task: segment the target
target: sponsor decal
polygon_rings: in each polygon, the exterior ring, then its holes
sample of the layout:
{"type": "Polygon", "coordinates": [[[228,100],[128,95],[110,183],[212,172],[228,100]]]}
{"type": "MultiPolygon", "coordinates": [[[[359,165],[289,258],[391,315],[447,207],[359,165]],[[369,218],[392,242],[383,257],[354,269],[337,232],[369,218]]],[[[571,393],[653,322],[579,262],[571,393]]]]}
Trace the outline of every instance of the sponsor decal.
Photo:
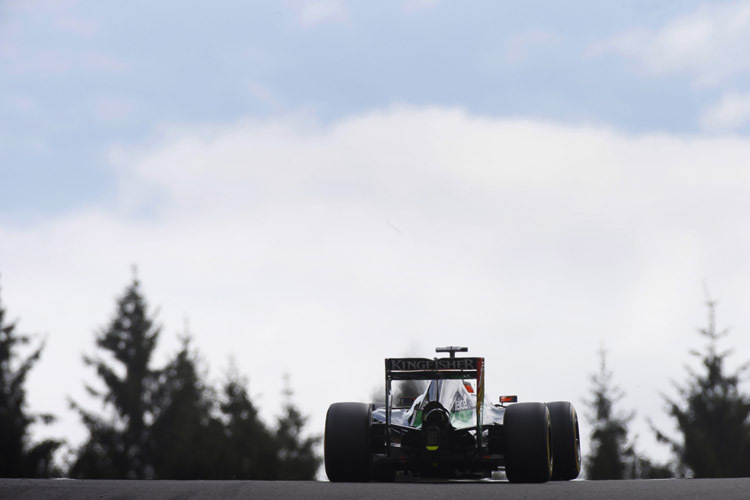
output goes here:
{"type": "Polygon", "coordinates": [[[410,358],[404,358],[402,359],[389,359],[389,369],[393,371],[417,371],[440,370],[477,370],[477,358],[442,358],[431,360],[432,359],[410,358]]]}
{"type": "Polygon", "coordinates": [[[471,409],[468,400],[463,396],[459,394],[456,394],[452,407],[452,411],[459,411],[471,409]]]}

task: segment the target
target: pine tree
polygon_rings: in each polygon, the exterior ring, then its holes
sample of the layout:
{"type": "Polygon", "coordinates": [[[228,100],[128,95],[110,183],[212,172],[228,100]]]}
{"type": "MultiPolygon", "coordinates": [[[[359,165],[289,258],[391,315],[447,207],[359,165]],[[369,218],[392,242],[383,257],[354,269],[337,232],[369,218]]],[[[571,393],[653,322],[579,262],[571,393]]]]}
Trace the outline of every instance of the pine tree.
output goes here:
{"type": "Polygon", "coordinates": [[[616,411],[614,407],[623,397],[622,391],[612,384],[612,374],[607,367],[606,358],[606,353],[603,349],[600,353],[600,364],[599,371],[591,378],[593,386],[591,391],[593,399],[587,403],[595,417],[591,419],[593,426],[591,437],[591,446],[592,450],[586,461],[586,478],[591,479],[624,479],[628,471],[628,466],[632,461],[632,450],[628,445],[628,426],[634,414],[624,414],[616,411]]]}
{"type": "Polygon", "coordinates": [[[223,453],[223,427],[220,421],[214,414],[214,399],[211,388],[204,385],[198,369],[198,354],[191,349],[189,337],[182,339],[182,348],[168,364],[161,374],[157,396],[158,409],[152,428],[151,452],[153,456],[155,477],[159,479],[219,479],[223,477],[221,464],[223,453]]]}
{"type": "Polygon", "coordinates": [[[114,318],[106,329],[96,336],[96,346],[108,354],[110,359],[84,356],[84,363],[93,367],[106,388],[102,392],[87,385],[87,391],[93,396],[102,400],[105,408],[113,410],[110,417],[102,417],[85,410],[75,402],[70,403],[79,413],[89,432],[89,439],[80,449],[69,474],[74,477],[99,478],[149,478],[153,473],[149,455],[149,433],[148,424],[154,413],[153,399],[158,373],[149,366],[161,330],[148,315],[146,302],[141,292],[139,281],[135,278],[117,302],[117,310],[114,318]]]}
{"type": "Polygon", "coordinates": [[[16,323],[6,323],[5,311],[0,300],[0,477],[48,477],[59,474],[59,470],[53,464],[53,454],[62,443],[56,440],[44,440],[38,443],[30,443],[29,427],[37,421],[50,424],[54,418],[50,415],[34,415],[27,412],[25,384],[28,374],[35,363],[39,360],[44,346],[43,342],[25,359],[18,360],[17,348],[31,342],[30,336],[15,333],[16,323]]]}
{"type": "Polygon", "coordinates": [[[707,341],[706,352],[691,351],[691,355],[700,359],[701,373],[688,369],[688,380],[685,386],[678,387],[679,400],[666,398],[670,416],[675,419],[681,440],[672,439],[657,430],[657,438],[671,445],[681,466],[682,474],[699,478],[714,477],[742,477],[750,475],[750,398],[740,390],[740,382],[748,368],[748,363],[728,374],[725,364],[732,351],[719,351],[719,341],[727,335],[729,330],[718,331],[716,327],[715,314],[716,303],[709,298],[707,302],[708,312],[708,325],[698,331],[707,341]]]}
{"type": "Polygon", "coordinates": [[[591,436],[592,450],[586,460],[586,478],[591,479],[652,479],[673,477],[674,473],[669,465],[657,463],[643,455],[637,450],[635,438],[629,436],[629,424],[635,416],[635,412],[625,413],[616,409],[618,402],[624,397],[624,393],[612,383],[612,372],[607,368],[606,353],[603,349],[600,353],[600,369],[592,378],[592,399],[587,403],[594,416],[590,419],[593,425],[591,436]]]}
{"type": "Polygon", "coordinates": [[[223,477],[229,479],[262,479],[269,480],[278,478],[280,474],[280,465],[276,450],[275,437],[258,416],[258,412],[247,393],[247,381],[241,377],[233,366],[223,387],[223,401],[220,406],[225,422],[225,443],[223,449],[223,477]]]}
{"type": "Polygon", "coordinates": [[[293,403],[293,394],[287,381],[284,393],[286,400],[282,415],[279,419],[276,432],[276,440],[280,465],[280,474],[278,479],[289,480],[310,480],[314,479],[322,461],[316,452],[316,448],[322,439],[318,436],[305,437],[304,427],[307,419],[293,403]]]}

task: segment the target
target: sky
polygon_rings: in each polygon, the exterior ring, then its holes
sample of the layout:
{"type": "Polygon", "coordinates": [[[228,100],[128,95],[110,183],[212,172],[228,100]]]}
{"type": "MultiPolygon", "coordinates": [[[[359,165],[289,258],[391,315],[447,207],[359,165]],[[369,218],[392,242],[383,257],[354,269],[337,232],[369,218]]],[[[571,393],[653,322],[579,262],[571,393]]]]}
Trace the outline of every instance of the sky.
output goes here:
{"type": "Polygon", "coordinates": [[[180,335],[191,335],[209,381],[220,382],[232,363],[249,379],[249,388],[269,422],[279,413],[285,374],[313,432],[322,433],[327,405],[339,401],[368,401],[383,382],[384,357],[433,356],[436,345],[467,345],[470,354],[486,357],[488,395],[517,394],[524,401],[570,400],[582,416],[584,454],[589,450],[586,400],[604,348],[614,381],[624,392],[620,408],[637,412],[631,427],[639,448],[659,460],[670,456],[654,439],[648,423],[673,433],[664,402],[696,363],[688,353],[705,345],[696,331],[707,324],[707,298],[717,300],[717,325],[731,329],[724,346],[734,349],[729,368],[750,359],[750,166],[750,1],[637,0],[609,2],[403,0],[378,2],[332,0],[109,2],[64,0],[0,0],[0,284],[6,313],[46,347],[27,384],[30,411],[58,414],[55,425],[34,428],[34,436],[64,436],[74,448],[87,436],[68,399],[101,409],[83,390],[97,379],[81,356],[95,353],[95,336],[114,316],[115,302],[133,278],[134,264],[151,311],[163,328],[154,364],[162,364],[178,350],[180,335]]]}

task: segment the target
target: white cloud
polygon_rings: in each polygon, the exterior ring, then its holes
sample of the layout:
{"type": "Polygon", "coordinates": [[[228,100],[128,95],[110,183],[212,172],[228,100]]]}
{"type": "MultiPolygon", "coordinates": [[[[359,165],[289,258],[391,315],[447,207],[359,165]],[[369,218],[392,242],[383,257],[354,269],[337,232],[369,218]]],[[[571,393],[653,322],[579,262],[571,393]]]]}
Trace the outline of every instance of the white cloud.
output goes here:
{"type": "MultiPolygon", "coordinates": [[[[4,303],[23,331],[49,333],[48,348],[29,382],[33,408],[62,414],[64,433],[75,440],[83,436],[66,408],[65,395],[83,399],[83,381],[93,376],[79,361],[81,352],[92,352],[94,331],[108,322],[116,298],[129,280],[130,263],[137,262],[147,297],[165,325],[160,360],[176,348],[176,336],[187,316],[197,345],[218,376],[231,353],[261,399],[266,416],[277,410],[283,372],[290,372],[298,403],[312,416],[311,424],[320,430],[328,402],[364,399],[382,382],[382,358],[416,351],[429,356],[436,345],[459,343],[488,358],[488,393],[519,393],[524,400],[571,399],[582,410],[590,373],[597,368],[596,354],[602,339],[611,353],[611,365],[632,403],[659,423],[662,406],[658,393],[672,390],[668,380],[681,377],[688,347],[700,345],[694,329],[703,323],[701,280],[706,279],[720,302],[719,321],[746,332],[750,243],[748,199],[750,142],[734,139],[662,136],[628,136],[615,131],[530,121],[481,118],[453,109],[403,107],[354,116],[325,126],[306,116],[246,121],[230,126],[171,130],[141,150],[123,149],[115,156],[121,184],[115,210],[64,215],[35,226],[0,227],[0,254],[4,303]]],[[[731,336],[739,356],[750,357],[750,346],[731,336]]]]}
{"type": "Polygon", "coordinates": [[[715,104],[707,109],[702,116],[701,121],[702,126],[705,130],[714,131],[727,131],[736,130],[750,124],[750,94],[736,93],[727,93],[715,104]]]}
{"type": "Polygon", "coordinates": [[[743,0],[737,2],[705,5],[688,15],[676,19],[656,30],[637,30],[622,34],[594,48],[594,53],[617,52],[635,59],[648,71],[657,74],[665,74],[677,72],[692,74],[697,85],[715,85],[733,75],[746,72],[750,67],[750,1],[743,0]]]}

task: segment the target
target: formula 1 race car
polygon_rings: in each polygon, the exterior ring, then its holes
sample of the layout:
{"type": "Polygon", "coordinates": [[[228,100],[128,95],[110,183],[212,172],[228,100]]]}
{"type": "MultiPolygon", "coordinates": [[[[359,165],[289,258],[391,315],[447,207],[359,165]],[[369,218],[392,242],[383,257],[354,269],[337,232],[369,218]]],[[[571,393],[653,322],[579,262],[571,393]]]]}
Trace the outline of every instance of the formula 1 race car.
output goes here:
{"type": "Polygon", "coordinates": [[[564,401],[548,403],[517,402],[517,396],[501,396],[498,405],[485,401],[484,382],[484,357],[457,358],[455,352],[466,352],[468,348],[451,346],[436,349],[437,353],[447,352],[451,357],[435,358],[389,358],[385,360],[385,405],[347,402],[331,404],[327,412],[324,442],[325,469],[329,479],[336,482],[391,481],[397,474],[435,478],[489,478],[494,471],[504,470],[509,482],[541,483],[551,480],[572,480],[578,476],[581,466],[580,441],[577,414],[572,404],[564,401]]]}

